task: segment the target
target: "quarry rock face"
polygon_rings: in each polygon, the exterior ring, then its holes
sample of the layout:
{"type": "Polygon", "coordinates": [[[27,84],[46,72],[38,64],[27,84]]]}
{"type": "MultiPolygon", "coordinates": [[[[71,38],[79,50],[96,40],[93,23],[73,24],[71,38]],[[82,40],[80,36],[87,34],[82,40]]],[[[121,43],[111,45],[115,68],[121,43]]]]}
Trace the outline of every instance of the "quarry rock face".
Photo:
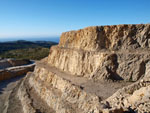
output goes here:
{"type": "MultiPolygon", "coordinates": [[[[59,44],[56,46],[51,47],[50,52],[48,57],[42,60],[37,62],[35,69],[33,73],[28,73],[26,77],[20,82],[13,92],[17,95],[17,98],[21,105],[22,111],[25,113],[94,113],[129,113],[133,112],[144,113],[150,113],[150,24],[140,24],[138,25],[124,25],[102,26],[98,26],[85,28],[77,31],[72,31],[64,33],[61,36],[59,44]]],[[[10,109],[12,109],[11,105],[8,105],[8,113],[10,109]]]]}
{"type": "Polygon", "coordinates": [[[67,32],[62,34],[59,45],[55,47],[51,48],[49,57],[48,58],[48,62],[49,64],[58,68],[64,71],[69,72],[75,75],[80,75],[85,76],[89,78],[93,77],[96,79],[101,79],[103,73],[105,78],[107,76],[114,79],[122,79],[126,80],[137,81],[140,77],[144,76],[146,63],[149,61],[150,55],[148,51],[149,51],[150,43],[150,26],[149,24],[145,25],[141,24],[139,25],[122,25],[106,26],[102,26],[90,27],[76,31],[67,32]],[[101,75],[101,76],[95,76],[95,74],[101,75]],[[106,75],[102,72],[106,71],[106,75]]]}
{"type": "Polygon", "coordinates": [[[5,80],[7,80],[14,77],[25,75],[29,72],[34,70],[35,65],[33,64],[25,66],[19,66],[6,69],[4,69],[0,70],[0,81],[5,80]]]}
{"type": "Polygon", "coordinates": [[[87,28],[76,31],[67,32],[62,34],[59,45],[61,47],[71,48],[78,49],[89,50],[94,51],[103,49],[114,50],[127,50],[141,48],[149,48],[150,46],[150,25],[148,24],[140,24],[138,25],[117,25],[107,26],[103,26],[87,27],[87,28]]]}
{"type": "Polygon", "coordinates": [[[8,59],[1,59],[0,62],[0,81],[5,80],[7,80],[14,77],[21,76],[27,74],[27,72],[32,71],[34,70],[35,64],[33,63],[29,60],[24,60],[8,59]]]}
{"type": "Polygon", "coordinates": [[[31,61],[29,60],[23,60],[9,59],[0,59],[0,69],[2,69],[16,66],[26,65],[31,63],[31,61]]]}

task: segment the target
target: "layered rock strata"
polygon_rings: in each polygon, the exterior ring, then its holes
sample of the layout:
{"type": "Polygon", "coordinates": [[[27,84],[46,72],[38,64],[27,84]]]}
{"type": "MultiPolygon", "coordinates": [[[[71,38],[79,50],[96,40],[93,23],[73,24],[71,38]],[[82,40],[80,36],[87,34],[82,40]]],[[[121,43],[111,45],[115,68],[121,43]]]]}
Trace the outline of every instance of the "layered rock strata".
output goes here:
{"type": "Polygon", "coordinates": [[[32,61],[24,60],[16,60],[8,59],[6,60],[2,60],[0,63],[1,68],[0,69],[0,81],[5,80],[18,76],[26,75],[27,73],[34,70],[35,64],[35,63],[30,62],[32,61]]]}
{"type": "Polygon", "coordinates": [[[31,63],[31,61],[29,60],[24,60],[10,59],[0,59],[0,69],[3,69],[16,66],[27,65],[31,63]]]}
{"type": "Polygon", "coordinates": [[[19,87],[16,93],[21,104],[24,113],[83,113],[125,113],[136,112],[141,113],[146,112],[146,113],[150,112],[150,74],[149,76],[150,68],[150,24],[140,24],[138,25],[125,25],[103,26],[90,27],[76,31],[72,31],[68,32],[62,34],[59,45],[54,46],[50,49],[50,53],[48,57],[36,63],[35,69],[33,73],[28,73],[27,75],[18,86],[19,87]]]}

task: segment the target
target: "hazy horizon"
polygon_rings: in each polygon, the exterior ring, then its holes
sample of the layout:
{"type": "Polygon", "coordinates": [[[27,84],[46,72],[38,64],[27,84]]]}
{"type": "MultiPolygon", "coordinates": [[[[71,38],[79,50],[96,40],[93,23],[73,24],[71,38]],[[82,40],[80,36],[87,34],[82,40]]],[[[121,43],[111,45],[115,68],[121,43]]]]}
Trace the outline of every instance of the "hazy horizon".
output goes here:
{"type": "Polygon", "coordinates": [[[60,37],[9,37],[7,38],[0,38],[0,42],[14,41],[20,40],[31,41],[48,41],[57,42],[58,44],[60,37]]]}

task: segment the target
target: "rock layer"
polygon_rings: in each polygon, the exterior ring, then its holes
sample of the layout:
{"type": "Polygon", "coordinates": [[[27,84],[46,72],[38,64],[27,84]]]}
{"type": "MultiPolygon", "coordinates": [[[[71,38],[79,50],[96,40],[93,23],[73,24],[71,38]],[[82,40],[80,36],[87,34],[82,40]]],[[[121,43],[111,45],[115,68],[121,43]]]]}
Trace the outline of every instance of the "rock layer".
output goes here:
{"type": "Polygon", "coordinates": [[[138,25],[119,25],[105,26],[101,26],[87,27],[87,28],[76,31],[66,32],[61,35],[59,46],[61,47],[70,48],[74,48],[86,50],[94,50],[92,51],[104,49],[117,50],[131,49],[142,48],[149,48],[150,46],[150,24],[140,24],[138,25]]]}
{"type": "Polygon", "coordinates": [[[27,75],[20,84],[16,95],[18,95],[24,113],[37,113],[41,112],[52,113],[117,113],[140,112],[138,113],[146,112],[146,113],[150,112],[150,87],[150,74],[149,76],[150,68],[150,24],[141,25],[125,25],[103,26],[90,27],[76,31],[72,31],[68,32],[62,34],[59,45],[58,46],[54,46],[50,49],[50,53],[48,57],[36,63],[35,69],[33,73],[28,73],[27,75]],[[39,103],[36,102],[39,100],[39,103]]]}
{"type": "Polygon", "coordinates": [[[0,69],[2,69],[10,67],[18,66],[30,64],[32,62],[29,60],[23,60],[9,59],[0,59],[0,69]]]}
{"type": "Polygon", "coordinates": [[[32,71],[34,70],[35,64],[28,60],[20,60],[10,59],[6,59],[4,60],[0,60],[0,81],[12,78],[18,76],[26,75],[28,73],[26,72],[32,71]]]}
{"type": "Polygon", "coordinates": [[[146,64],[149,60],[150,56],[149,51],[143,50],[145,51],[135,50],[130,51],[132,52],[124,51],[88,51],[69,49],[57,47],[52,47],[50,51],[50,54],[48,58],[48,62],[49,64],[58,68],[66,72],[74,74],[76,76],[83,76],[89,78],[93,78],[97,80],[105,79],[122,80],[122,79],[128,81],[135,81],[139,79],[144,76],[146,65],[146,64]]]}

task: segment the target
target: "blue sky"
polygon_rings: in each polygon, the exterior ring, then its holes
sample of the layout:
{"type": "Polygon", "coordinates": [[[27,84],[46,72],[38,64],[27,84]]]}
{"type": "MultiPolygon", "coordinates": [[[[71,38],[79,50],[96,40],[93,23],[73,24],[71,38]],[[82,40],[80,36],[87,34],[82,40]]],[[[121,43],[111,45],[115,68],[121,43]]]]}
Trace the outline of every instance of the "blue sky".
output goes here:
{"type": "Polygon", "coordinates": [[[47,36],[53,37],[58,36],[63,32],[71,30],[75,30],[89,26],[101,25],[124,24],[131,24],[150,23],[150,0],[0,0],[0,38],[13,37],[49,37],[47,36]]]}

